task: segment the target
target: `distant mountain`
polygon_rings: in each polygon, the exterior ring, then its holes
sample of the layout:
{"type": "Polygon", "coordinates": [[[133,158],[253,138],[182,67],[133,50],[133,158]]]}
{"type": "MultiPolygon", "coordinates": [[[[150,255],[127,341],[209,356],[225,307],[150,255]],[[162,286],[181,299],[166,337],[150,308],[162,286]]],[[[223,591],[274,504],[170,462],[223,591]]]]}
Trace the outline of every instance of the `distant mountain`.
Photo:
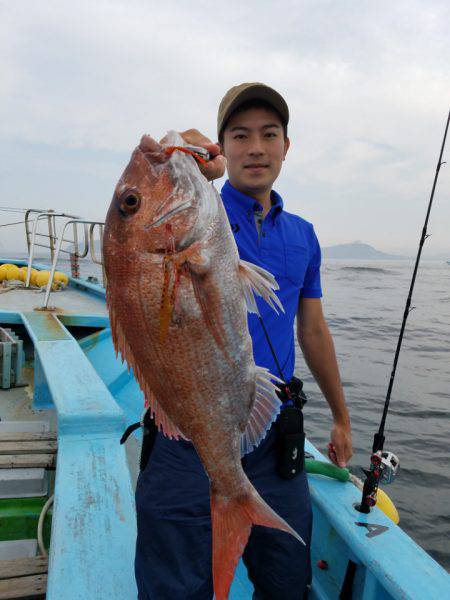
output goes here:
{"type": "Polygon", "coordinates": [[[346,244],[341,244],[322,248],[322,254],[323,258],[347,259],[376,260],[388,260],[407,259],[407,256],[388,254],[378,250],[368,244],[358,241],[346,244]]]}

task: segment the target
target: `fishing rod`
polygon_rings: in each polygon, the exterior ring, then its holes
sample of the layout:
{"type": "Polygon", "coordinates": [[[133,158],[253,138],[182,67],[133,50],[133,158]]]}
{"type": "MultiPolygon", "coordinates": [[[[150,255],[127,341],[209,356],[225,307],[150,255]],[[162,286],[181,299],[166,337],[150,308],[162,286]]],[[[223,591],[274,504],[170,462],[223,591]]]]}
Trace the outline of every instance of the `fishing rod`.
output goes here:
{"type": "Polygon", "coordinates": [[[374,436],[369,470],[364,470],[366,477],[363,488],[361,503],[357,508],[360,512],[369,513],[371,508],[376,504],[378,486],[381,479],[388,483],[394,480],[398,472],[399,464],[398,458],[392,453],[384,450],[385,437],[384,432],[397,365],[402,343],[407,319],[409,314],[413,309],[411,303],[414,286],[424,243],[429,236],[427,228],[437,182],[441,166],[446,163],[442,161],[450,120],[450,110],[449,112],[436,169],[424,224],[420,240],[411,282],[404,312],[395,354],[382,416],[379,428],[374,436]]]}

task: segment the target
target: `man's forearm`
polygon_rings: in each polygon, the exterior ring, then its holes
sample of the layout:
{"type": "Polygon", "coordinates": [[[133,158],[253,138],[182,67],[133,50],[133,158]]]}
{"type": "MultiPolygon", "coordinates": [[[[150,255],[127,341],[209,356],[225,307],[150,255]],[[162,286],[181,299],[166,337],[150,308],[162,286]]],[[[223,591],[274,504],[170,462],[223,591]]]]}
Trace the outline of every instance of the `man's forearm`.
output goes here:
{"type": "Polygon", "coordinates": [[[310,370],[317,382],[329,405],[335,422],[345,425],[350,424],[349,416],[344,397],[333,341],[330,333],[326,324],[312,333],[298,332],[298,340],[306,362],[310,370]]]}

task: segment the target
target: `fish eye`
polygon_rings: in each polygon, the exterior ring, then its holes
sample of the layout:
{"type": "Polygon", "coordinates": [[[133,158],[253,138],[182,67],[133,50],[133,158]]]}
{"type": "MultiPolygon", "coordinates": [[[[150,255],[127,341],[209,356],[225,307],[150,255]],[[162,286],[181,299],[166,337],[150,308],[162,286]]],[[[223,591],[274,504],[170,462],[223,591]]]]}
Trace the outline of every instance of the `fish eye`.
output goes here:
{"type": "Polygon", "coordinates": [[[127,190],[121,197],[119,206],[119,210],[122,215],[126,216],[134,214],[139,210],[141,202],[140,195],[134,190],[127,190]]]}

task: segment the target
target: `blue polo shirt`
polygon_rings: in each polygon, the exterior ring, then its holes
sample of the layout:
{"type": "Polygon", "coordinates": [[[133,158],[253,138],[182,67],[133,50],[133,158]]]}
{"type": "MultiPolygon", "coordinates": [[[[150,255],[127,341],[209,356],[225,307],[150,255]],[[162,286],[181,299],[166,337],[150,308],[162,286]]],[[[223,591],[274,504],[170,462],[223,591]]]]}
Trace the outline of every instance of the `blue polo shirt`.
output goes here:
{"type": "MultiPolygon", "coordinates": [[[[260,237],[257,230],[254,217],[255,211],[262,210],[260,203],[235,188],[227,181],[220,192],[238,247],[240,258],[263,267],[274,275],[280,288],[277,293],[286,313],[278,315],[263,299],[257,296],[257,304],[283,372],[286,382],[293,376],[295,363],[294,322],[300,297],[311,298],[320,298],[322,294],[320,278],[321,250],[313,226],[305,220],[284,210],[282,198],[272,190],[272,207],[262,223],[260,237]]],[[[255,364],[268,368],[273,374],[280,376],[257,315],[249,314],[248,319],[249,331],[252,339],[255,364]]]]}

